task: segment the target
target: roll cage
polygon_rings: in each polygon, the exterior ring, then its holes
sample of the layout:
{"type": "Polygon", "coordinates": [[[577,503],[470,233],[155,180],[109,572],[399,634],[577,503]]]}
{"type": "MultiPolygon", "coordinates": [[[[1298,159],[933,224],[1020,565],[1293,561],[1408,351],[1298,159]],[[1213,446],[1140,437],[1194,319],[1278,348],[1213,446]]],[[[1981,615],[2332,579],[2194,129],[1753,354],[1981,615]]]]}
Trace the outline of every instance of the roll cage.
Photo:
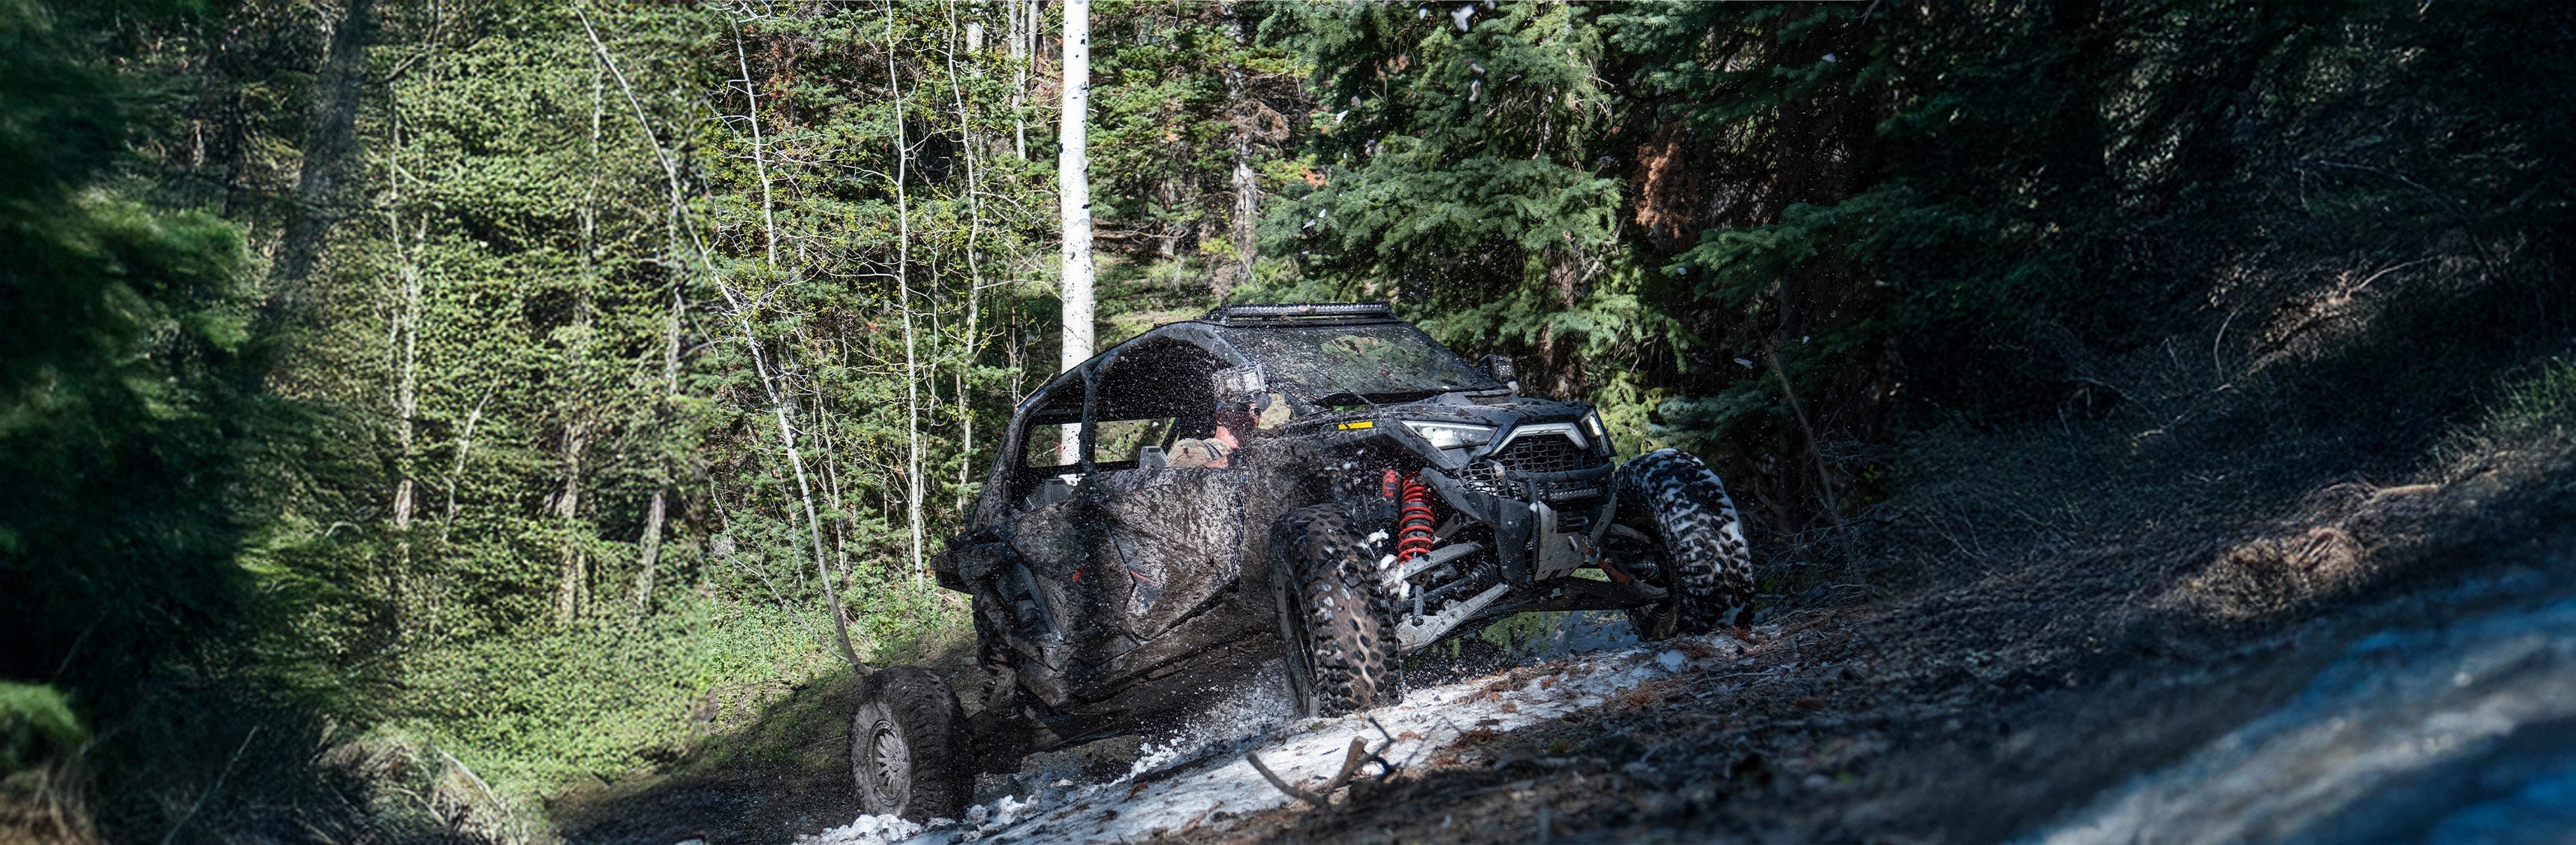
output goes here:
{"type": "Polygon", "coordinates": [[[1179,439],[1211,436],[1220,403],[1242,403],[1261,412],[1265,423],[1367,405],[1410,401],[1443,393],[1504,391],[1507,385],[1453,353],[1379,303],[1353,304],[1223,306],[1200,319],[1162,325],[1121,343],[1053,379],[1020,405],[989,477],[1005,486],[979,497],[979,522],[986,502],[1006,509],[1049,481],[1137,467],[1143,444],[1169,450],[1179,439]],[[1135,421],[1158,423],[1116,433],[1113,444],[1103,444],[1103,424],[1135,421]],[[1044,432],[1049,425],[1073,436],[1073,449],[1063,450],[1064,435],[1044,432]],[[1042,462],[1038,454],[1071,455],[1071,461],[1042,462]]]}

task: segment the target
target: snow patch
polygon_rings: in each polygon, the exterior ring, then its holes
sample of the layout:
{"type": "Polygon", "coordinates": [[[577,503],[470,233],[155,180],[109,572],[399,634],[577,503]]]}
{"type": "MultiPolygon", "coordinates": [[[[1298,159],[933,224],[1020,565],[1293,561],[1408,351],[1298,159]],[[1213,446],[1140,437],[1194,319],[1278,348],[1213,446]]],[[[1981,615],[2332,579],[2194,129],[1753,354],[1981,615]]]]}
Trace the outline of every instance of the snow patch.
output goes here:
{"type": "MultiPolygon", "coordinates": [[[[1033,806],[1031,802],[1023,801],[1014,796],[1005,796],[992,804],[987,819],[981,820],[997,825],[1008,825],[1028,815],[1033,806]]],[[[986,807],[979,806],[974,810],[985,810],[986,807]]]]}
{"type": "MultiPolygon", "coordinates": [[[[1312,788],[1338,773],[1345,748],[1356,737],[1373,747],[1394,741],[1382,754],[1400,767],[1418,767],[1454,749],[1469,732],[1508,732],[1600,705],[1644,683],[1680,673],[1730,667],[1752,649],[1750,643],[1725,633],[1605,652],[1408,692],[1402,704],[1331,719],[1293,719],[1276,671],[1152,743],[1126,774],[1105,783],[1076,786],[1064,781],[1024,800],[1012,796],[968,810],[967,819],[919,830],[908,842],[929,845],[971,842],[1120,842],[1201,827],[1291,802],[1244,761],[1244,752],[1253,751],[1285,782],[1312,788]]],[[[874,844],[884,840],[815,840],[874,844]]]]}
{"type": "MultiPolygon", "coordinates": [[[[859,817],[849,824],[817,835],[800,837],[796,841],[798,845],[884,845],[909,839],[923,832],[925,826],[891,815],[870,815],[859,817]]],[[[933,823],[947,822],[954,823],[944,819],[934,819],[933,823]]]]}

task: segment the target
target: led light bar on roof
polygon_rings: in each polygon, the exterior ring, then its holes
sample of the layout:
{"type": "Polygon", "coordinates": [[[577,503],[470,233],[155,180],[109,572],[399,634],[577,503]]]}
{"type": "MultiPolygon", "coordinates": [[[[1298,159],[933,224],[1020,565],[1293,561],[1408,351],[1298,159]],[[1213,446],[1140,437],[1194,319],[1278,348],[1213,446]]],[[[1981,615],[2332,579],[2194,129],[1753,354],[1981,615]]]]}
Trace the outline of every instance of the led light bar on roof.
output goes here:
{"type": "Polygon", "coordinates": [[[1322,303],[1243,305],[1220,306],[1207,316],[1207,320],[1227,325],[1249,323],[1360,322],[1393,321],[1395,317],[1389,303],[1374,302],[1370,303],[1322,303]]]}

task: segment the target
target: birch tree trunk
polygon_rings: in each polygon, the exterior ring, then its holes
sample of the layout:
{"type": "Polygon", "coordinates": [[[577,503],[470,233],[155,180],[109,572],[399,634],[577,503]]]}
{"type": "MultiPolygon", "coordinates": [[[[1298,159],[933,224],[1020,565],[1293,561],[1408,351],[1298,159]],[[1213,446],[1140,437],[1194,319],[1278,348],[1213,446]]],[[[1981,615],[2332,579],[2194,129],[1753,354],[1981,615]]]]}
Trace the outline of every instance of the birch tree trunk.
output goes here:
{"type": "MultiPolygon", "coordinates": [[[[635,596],[635,611],[640,614],[650,610],[667,515],[671,479],[677,475],[667,446],[658,460],[661,478],[650,499],[641,544],[640,563],[635,596]]],[[[681,278],[675,274],[671,284],[671,303],[666,324],[663,364],[663,394],[656,399],[655,417],[658,437],[669,437],[675,416],[672,404],[678,393],[677,381],[685,306],[681,278]]]]}
{"type": "MultiPolygon", "coordinates": [[[[1252,161],[1257,110],[1245,107],[1246,90],[1245,69],[1239,64],[1225,69],[1228,92],[1228,107],[1234,118],[1234,160],[1230,183],[1235,195],[1231,235],[1237,254],[1237,263],[1231,278],[1223,273],[1212,274],[1216,281],[1212,292],[1221,304],[1233,287],[1251,283],[1257,260],[1255,229],[1261,194],[1252,161]]],[[[1229,3],[1226,9],[1228,34],[1239,50],[1248,47],[1249,40],[1241,19],[1240,5],[1229,3]]]]}
{"type": "Polygon", "coordinates": [[[777,258],[777,241],[771,180],[766,169],[764,150],[765,145],[757,103],[757,83],[750,78],[742,30],[737,22],[736,37],[737,56],[747,103],[745,115],[753,136],[752,151],[761,191],[767,267],[774,269],[777,258]]]}
{"type": "MultiPolygon", "coordinates": [[[[1058,173],[1062,224],[1061,320],[1062,330],[1061,371],[1069,371],[1093,355],[1094,327],[1092,224],[1090,195],[1087,177],[1088,31],[1089,0],[1065,0],[1058,173]]],[[[1060,464],[1072,464],[1080,461],[1078,426],[1068,427],[1059,447],[1060,464]]]]}
{"type": "MultiPolygon", "coordinates": [[[[964,100],[953,46],[947,56],[953,103],[959,120],[960,134],[967,142],[960,146],[965,166],[970,217],[965,254],[968,266],[967,302],[963,335],[964,355],[955,375],[960,447],[956,510],[962,516],[966,509],[974,449],[974,405],[969,395],[968,373],[978,358],[982,344],[978,322],[981,281],[979,239],[983,221],[977,157],[979,148],[971,114],[964,100]]],[[[969,26],[969,52],[979,51],[981,47],[981,30],[969,26]]],[[[952,4],[948,11],[952,38],[955,30],[955,8],[952,4]]]]}
{"type": "Polygon", "coordinates": [[[556,503],[556,514],[562,534],[562,560],[556,606],[557,624],[568,624],[578,618],[585,596],[587,583],[586,556],[578,537],[578,510],[581,495],[580,482],[582,457],[587,447],[588,426],[577,422],[568,425],[563,450],[565,481],[556,503]]]}
{"type": "MultiPolygon", "coordinates": [[[[675,469],[667,452],[659,461],[661,478],[648,503],[634,601],[635,613],[649,612],[668,512],[668,498],[675,469]]],[[[771,182],[765,167],[764,139],[757,107],[757,84],[750,76],[742,31],[737,21],[735,37],[738,63],[747,104],[745,115],[753,135],[753,156],[761,188],[766,266],[774,268],[777,256],[777,243],[771,182]]],[[[678,395],[678,376],[682,326],[686,312],[682,278],[675,276],[672,281],[671,304],[666,325],[663,365],[663,394],[657,400],[655,417],[661,434],[667,436],[674,417],[671,404],[678,395]]],[[[598,135],[594,115],[594,138],[598,135]]]]}
{"type": "Polygon", "coordinates": [[[399,298],[391,329],[397,374],[393,403],[397,420],[398,480],[392,504],[392,524],[398,538],[395,568],[386,577],[395,640],[403,639],[404,585],[413,568],[414,545],[411,529],[416,508],[418,389],[418,329],[422,304],[422,290],[417,253],[406,247],[402,219],[402,178],[398,156],[403,147],[401,112],[398,103],[392,110],[388,176],[387,228],[399,263],[399,298]]]}
{"type": "Polygon", "coordinates": [[[1240,67],[1227,69],[1226,74],[1230,104],[1238,115],[1235,123],[1234,158],[1231,181],[1235,196],[1231,233],[1238,260],[1232,274],[1214,273],[1212,291],[1221,304],[1233,287],[1250,283],[1257,260],[1255,226],[1261,196],[1255,171],[1252,167],[1252,118],[1245,115],[1241,103],[1244,94],[1243,71],[1240,67]]]}
{"type": "Polygon", "coordinates": [[[909,249],[911,238],[907,185],[910,149],[899,76],[894,55],[897,45],[892,3],[886,7],[889,82],[895,110],[896,158],[895,194],[898,206],[898,262],[896,275],[905,346],[905,372],[907,383],[907,431],[909,446],[906,474],[911,573],[914,591],[922,590],[925,570],[923,559],[924,527],[922,503],[925,493],[923,450],[920,416],[920,383],[916,334],[909,282],[909,249]]]}
{"type": "Polygon", "coordinates": [[[566,351],[574,385],[565,395],[563,413],[566,422],[564,450],[565,484],[557,502],[563,546],[563,561],[557,599],[557,622],[566,625],[578,618],[588,599],[589,576],[586,553],[579,536],[578,511],[581,496],[580,479],[590,431],[589,412],[581,406],[586,397],[587,348],[592,324],[592,287],[598,282],[597,253],[598,196],[601,185],[601,141],[605,106],[604,75],[594,71],[593,101],[588,142],[589,177],[579,210],[581,233],[581,290],[574,300],[574,329],[566,351]]]}
{"type": "Polygon", "coordinates": [[[636,614],[646,613],[651,609],[650,599],[655,580],[661,545],[661,536],[667,512],[666,487],[655,490],[649,501],[640,557],[641,558],[634,604],[636,614]]]}
{"type": "Polygon", "coordinates": [[[1035,0],[1010,0],[1010,58],[1014,59],[1015,75],[1014,86],[1009,105],[1013,114],[1015,149],[1017,156],[1024,161],[1028,159],[1026,136],[1025,100],[1030,76],[1030,66],[1036,61],[1033,46],[1039,11],[1035,0]]]}
{"type": "MultiPolygon", "coordinates": [[[[676,471],[671,453],[666,446],[657,459],[658,483],[649,500],[641,544],[640,561],[634,598],[634,613],[649,613],[668,513],[668,498],[676,471]]],[[[670,282],[670,303],[664,334],[662,394],[656,398],[654,413],[657,437],[669,437],[676,418],[673,404],[677,397],[683,323],[686,316],[685,277],[675,271],[670,282]]],[[[755,99],[746,114],[754,121],[756,162],[761,158],[755,99]]],[[[764,221],[770,221],[768,183],[764,167],[762,171],[764,221]]],[[[604,92],[595,94],[593,142],[598,138],[598,121],[604,92]]],[[[741,57],[741,34],[737,26],[738,58],[744,63],[747,93],[751,85],[747,71],[747,58],[741,57]]],[[[768,240],[771,258],[774,262],[775,242],[774,227],[768,240]]],[[[666,225],[676,227],[676,217],[666,216],[666,225]]],[[[676,247],[679,241],[674,231],[668,240],[676,247]]]]}

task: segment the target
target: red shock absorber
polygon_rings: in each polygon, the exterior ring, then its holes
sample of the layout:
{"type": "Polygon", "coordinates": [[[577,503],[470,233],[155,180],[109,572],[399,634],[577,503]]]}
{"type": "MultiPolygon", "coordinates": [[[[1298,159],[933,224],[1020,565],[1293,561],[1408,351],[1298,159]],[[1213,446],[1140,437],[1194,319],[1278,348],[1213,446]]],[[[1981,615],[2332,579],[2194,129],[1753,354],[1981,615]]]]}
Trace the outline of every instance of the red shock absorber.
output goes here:
{"type": "Polygon", "coordinates": [[[1397,538],[1397,558],[1400,563],[1408,562],[1433,550],[1436,519],[1429,501],[1429,492],[1416,475],[1406,475],[1402,481],[1397,538]]]}

